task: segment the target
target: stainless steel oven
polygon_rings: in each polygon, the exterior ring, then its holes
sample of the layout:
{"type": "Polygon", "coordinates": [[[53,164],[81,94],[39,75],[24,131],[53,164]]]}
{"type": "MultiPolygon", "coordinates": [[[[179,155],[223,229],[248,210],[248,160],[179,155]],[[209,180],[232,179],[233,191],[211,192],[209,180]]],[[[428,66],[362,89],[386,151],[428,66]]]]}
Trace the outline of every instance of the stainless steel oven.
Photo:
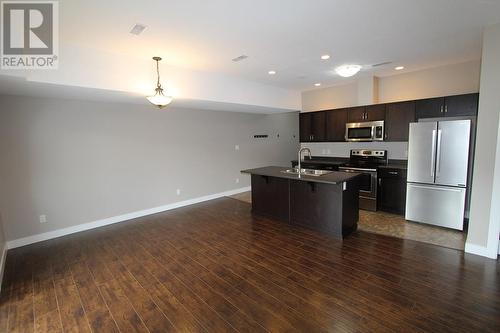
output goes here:
{"type": "Polygon", "coordinates": [[[384,141],[384,121],[374,121],[372,122],[348,123],[346,125],[345,140],[348,141],[358,142],[367,141],[384,141]]]}
{"type": "Polygon", "coordinates": [[[375,211],[377,206],[377,188],[378,184],[377,179],[377,169],[366,168],[350,167],[339,167],[339,171],[348,172],[354,172],[362,174],[359,177],[360,187],[359,196],[360,202],[359,204],[361,209],[363,209],[375,211]]]}

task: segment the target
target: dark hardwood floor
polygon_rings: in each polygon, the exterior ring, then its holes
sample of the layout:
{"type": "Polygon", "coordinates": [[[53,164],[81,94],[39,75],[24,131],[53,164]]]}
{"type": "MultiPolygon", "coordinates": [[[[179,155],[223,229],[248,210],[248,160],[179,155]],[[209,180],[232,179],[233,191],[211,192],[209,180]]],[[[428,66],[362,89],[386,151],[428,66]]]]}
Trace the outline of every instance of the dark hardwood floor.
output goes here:
{"type": "Polygon", "coordinates": [[[162,332],[166,331],[201,332],[278,332],[282,331],[297,332],[500,332],[500,264],[495,261],[436,246],[361,232],[357,232],[342,242],[326,238],[316,233],[251,215],[249,204],[230,198],[224,198],[8,251],[5,274],[0,300],[0,332],[162,332]]]}

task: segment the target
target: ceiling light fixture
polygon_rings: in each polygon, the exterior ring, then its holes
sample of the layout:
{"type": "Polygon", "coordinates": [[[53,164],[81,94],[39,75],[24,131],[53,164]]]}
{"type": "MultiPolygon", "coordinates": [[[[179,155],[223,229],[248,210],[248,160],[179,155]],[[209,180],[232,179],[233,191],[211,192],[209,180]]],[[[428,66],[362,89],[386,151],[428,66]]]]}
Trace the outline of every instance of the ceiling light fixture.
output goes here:
{"type": "Polygon", "coordinates": [[[163,93],[163,88],[161,87],[160,80],[159,66],[159,62],[161,59],[161,57],[154,56],[152,60],[156,61],[157,77],[157,86],[155,90],[155,95],[147,97],[148,101],[159,108],[163,108],[172,102],[173,98],[170,96],[165,96],[163,93]]]}
{"type": "Polygon", "coordinates": [[[358,65],[354,65],[350,64],[352,65],[343,65],[336,68],[335,67],[335,72],[339,75],[343,77],[350,77],[356,74],[361,70],[362,66],[358,65]]]}
{"type": "Polygon", "coordinates": [[[321,83],[316,83],[313,85],[317,87],[321,86],[321,83]]]}
{"type": "Polygon", "coordinates": [[[275,75],[276,73],[276,71],[272,70],[268,71],[268,74],[271,75],[275,75]]]}
{"type": "Polygon", "coordinates": [[[399,66],[395,67],[395,70],[402,70],[406,67],[402,66],[399,66]]]}
{"type": "Polygon", "coordinates": [[[321,55],[321,57],[319,57],[323,60],[327,60],[330,59],[330,55],[326,54],[325,55],[321,55]]]}

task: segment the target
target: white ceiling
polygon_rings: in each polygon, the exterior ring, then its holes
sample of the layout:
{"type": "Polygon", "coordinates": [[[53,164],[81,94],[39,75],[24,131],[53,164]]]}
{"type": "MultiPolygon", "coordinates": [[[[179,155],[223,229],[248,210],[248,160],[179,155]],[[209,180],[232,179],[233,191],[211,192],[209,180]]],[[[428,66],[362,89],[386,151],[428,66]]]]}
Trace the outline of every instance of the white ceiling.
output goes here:
{"type": "Polygon", "coordinates": [[[209,0],[144,0],[140,1],[124,0],[60,0],[60,68],[55,71],[0,73],[21,76],[31,81],[70,86],[80,86],[132,93],[151,91],[155,79],[151,57],[155,55],[162,56],[162,77],[178,91],[178,97],[187,101],[196,100],[242,104],[287,110],[300,109],[300,91],[313,89],[314,82],[322,82],[322,87],[349,81],[334,74],[333,67],[345,63],[357,63],[366,66],[358,76],[375,75],[383,76],[395,74],[394,66],[405,65],[405,72],[480,58],[482,30],[484,26],[500,22],[500,0],[209,0]],[[128,33],[135,23],[143,23],[148,27],[139,37],[128,33]],[[244,53],[248,59],[234,64],[231,59],[244,53]],[[393,60],[391,65],[373,68],[368,65],[393,60]],[[326,53],[331,55],[331,59],[324,61],[318,57],[326,53]],[[278,73],[272,77],[266,73],[273,68],[278,73]]]}
{"type": "Polygon", "coordinates": [[[289,89],[308,90],[316,81],[327,85],[344,80],[333,74],[333,68],[339,64],[352,62],[367,65],[390,61],[394,63],[378,70],[368,69],[363,71],[383,75],[393,74],[395,65],[404,65],[408,71],[480,58],[482,28],[486,25],[500,22],[500,0],[271,0],[237,1],[233,0],[131,1],[105,1],[99,0],[67,1],[61,2],[62,41],[147,59],[156,54],[162,55],[169,64],[198,70],[228,74],[289,89]],[[139,37],[127,33],[136,22],[149,26],[139,37]],[[231,59],[242,54],[249,55],[248,59],[234,64],[231,59]],[[325,53],[331,54],[331,60],[322,61],[318,58],[325,53]],[[266,74],[272,68],[279,73],[273,76],[266,74]]]}

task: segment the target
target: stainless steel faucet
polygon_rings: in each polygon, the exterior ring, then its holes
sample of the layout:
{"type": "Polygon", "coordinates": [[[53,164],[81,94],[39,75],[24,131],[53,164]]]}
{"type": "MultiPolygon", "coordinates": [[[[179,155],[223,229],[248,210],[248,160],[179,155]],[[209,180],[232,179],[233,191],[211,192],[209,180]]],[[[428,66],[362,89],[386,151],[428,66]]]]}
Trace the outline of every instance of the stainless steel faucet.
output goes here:
{"type": "Polygon", "coordinates": [[[307,152],[307,153],[310,159],[311,157],[311,152],[309,148],[303,147],[305,148],[301,148],[298,153],[298,176],[300,177],[301,172],[301,168],[302,152],[307,152]]]}

